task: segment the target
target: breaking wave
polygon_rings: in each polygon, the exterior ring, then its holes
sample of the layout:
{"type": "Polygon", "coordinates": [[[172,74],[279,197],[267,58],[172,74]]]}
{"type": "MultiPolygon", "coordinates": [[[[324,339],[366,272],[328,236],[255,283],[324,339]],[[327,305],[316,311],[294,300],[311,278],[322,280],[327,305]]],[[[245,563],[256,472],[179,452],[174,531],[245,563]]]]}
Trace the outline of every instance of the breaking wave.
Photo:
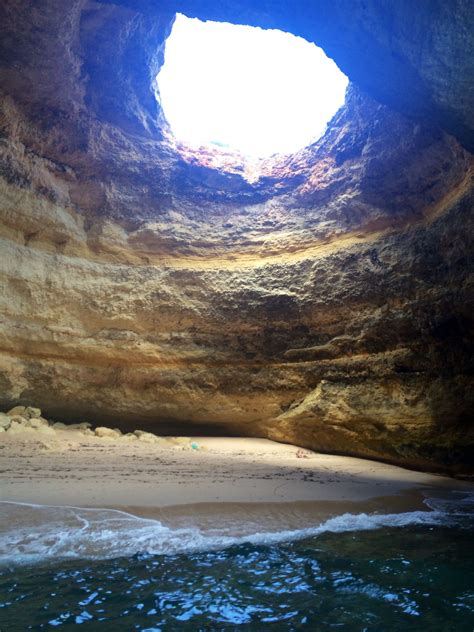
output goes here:
{"type": "Polygon", "coordinates": [[[248,524],[248,532],[239,524],[239,535],[233,534],[230,527],[220,529],[217,534],[195,526],[172,528],[155,519],[139,517],[121,510],[50,506],[8,502],[0,502],[3,519],[0,534],[0,564],[28,564],[53,559],[107,559],[132,556],[137,554],[166,555],[221,549],[241,544],[267,545],[319,536],[324,533],[337,533],[372,530],[384,527],[404,527],[410,525],[458,525],[471,520],[474,510],[474,493],[455,492],[448,495],[431,497],[424,500],[429,510],[385,514],[347,513],[327,519],[319,524],[300,529],[273,531],[255,531],[255,524],[248,524]]]}

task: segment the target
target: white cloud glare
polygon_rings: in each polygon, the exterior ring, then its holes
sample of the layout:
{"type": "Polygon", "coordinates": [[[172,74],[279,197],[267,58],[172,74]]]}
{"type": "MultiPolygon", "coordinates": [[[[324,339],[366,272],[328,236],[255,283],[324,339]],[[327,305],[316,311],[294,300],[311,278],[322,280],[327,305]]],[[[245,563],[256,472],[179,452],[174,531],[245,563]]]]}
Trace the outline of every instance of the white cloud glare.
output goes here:
{"type": "Polygon", "coordinates": [[[165,48],[165,63],[157,78],[164,113],[176,138],[181,141],[194,146],[218,143],[253,157],[262,157],[277,153],[292,153],[306,146],[324,133],[326,125],[344,101],[348,79],[321,49],[303,39],[285,32],[214,22],[204,22],[178,14],[165,48]]]}

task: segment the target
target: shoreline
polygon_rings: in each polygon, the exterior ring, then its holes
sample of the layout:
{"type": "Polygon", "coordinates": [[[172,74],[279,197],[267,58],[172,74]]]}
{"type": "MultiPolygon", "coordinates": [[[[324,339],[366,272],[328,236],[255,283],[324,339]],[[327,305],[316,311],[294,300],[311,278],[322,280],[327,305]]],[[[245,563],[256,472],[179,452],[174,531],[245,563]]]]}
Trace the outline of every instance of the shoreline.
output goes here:
{"type": "Polygon", "coordinates": [[[435,474],[418,472],[376,461],[318,453],[264,439],[227,437],[164,437],[138,432],[138,436],[116,434],[112,429],[99,429],[95,431],[79,426],[60,426],[22,427],[15,432],[2,433],[0,440],[0,501],[37,504],[45,506],[65,506],[122,510],[142,516],[153,515],[167,516],[233,513],[254,513],[253,507],[269,509],[287,504],[314,512],[333,513],[331,506],[341,512],[345,507],[360,503],[370,506],[382,498],[390,507],[407,505],[422,509],[422,492],[474,491],[474,484],[435,474]]]}
{"type": "Polygon", "coordinates": [[[349,500],[298,501],[272,502],[205,502],[158,506],[113,505],[107,506],[95,506],[35,503],[10,500],[0,500],[0,508],[7,506],[21,510],[66,510],[92,512],[111,512],[140,519],[155,521],[171,528],[193,526],[204,530],[215,529],[224,524],[227,529],[230,525],[251,524],[262,527],[269,531],[278,531],[282,529],[301,528],[305,524],[317,525],[331,518],[345,514],[392,514],[424,511],[428,513],[432,511],[424,501],[429,495],[428,490],[424,493],[417,489],[403,491],[399,495],[375,497],[370,499],[353,501],[349,500]]]}
{"type": "Polygon", "coordinates": [[[418,523],[439,524],[440,513],[426,502],[426,498],[439,498],[443,502],[457,501],[456,494],[473,494],[474,484],[431,474],[426,474],[372,461],[317,453],[263,439],[218,437],[185,437],[163,438],[144,433],[140,439],[119,435],[98,436],[89,429],[58,427],[47,432],[27,427],[16,433],[4,433],[0,440],[0,470],[1,489],[0,560],[2,564],[32,563],[63,558],[112,558],[142,553],[170,554],[228,547],[240,543],[269,544],[316,535],[325,531],[347,531],[418,523]]]}
{"type": "MultiPolygon", "coordinates": [[[[422,525],[430,527],[453,524],[445,505],[446,501],[455,509],[454,519],[463,515],[463,498],[445,494],[439,507],[424,503],[425,495],[418,491],[409,491],[396,496],[374,498],[369,501],[317,501],[274,503],[203,503],[156,508],[148,507],[77,507],[61,505],[56,506],[5,501],[0,503],[3,520],[0,526],[0,566],[16,566],[83,559],[100,560],[129,557],[137,555],[165,555],[188,554],[226,549],[233,546],[245,544],[269,546],[297,541],[329,533],[359,532],[387,527],[406,527],[412,525],[422,525]]],[[[472,503],[472,494],[463,492],[464,496],[472,503]]]]}

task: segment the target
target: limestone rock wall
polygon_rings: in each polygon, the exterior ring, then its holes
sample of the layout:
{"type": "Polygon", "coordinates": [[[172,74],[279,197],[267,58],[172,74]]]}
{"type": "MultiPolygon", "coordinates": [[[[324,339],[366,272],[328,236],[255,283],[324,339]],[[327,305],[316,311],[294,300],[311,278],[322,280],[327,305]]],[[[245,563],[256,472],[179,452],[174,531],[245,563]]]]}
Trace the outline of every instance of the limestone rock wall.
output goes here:
{"type": "MultiPolygon", "coordinates": [[[[352,84],[344,106],[319,142],[295,155],[267,161],[252,170],[215,151],[200,155],[174,145],[161,114],[153,82],[178,3],[121,3],[6,0],[2,6],[0,133],[0,278],[0,406],[34,402],[48,415],[70,421],[103,421],[124,428],[145,424],[154,429],[180,423],[211,425],[215,430],[270,437],[321,450],[373,457],[422,468],[466,472],[472,465],[474,392],[473,385],[473,163],[463,126],[458,139],[445,133],[454,130],[450,114],[440,129],[440,109],[427,101],[425,118],[394,100],[390,107],[377,101],[382,69],[374,67],[373,85],[354,76],[372,95],[352,84]]],[[[387,25],[376,12],[364,23],[365,9],[346,22],[380,37],[387,25]]],[[[194,3],[203,17],[237,9],[238,3],[194,3]]],[[[283,11],[277,2],[265,19],[281,22],[283,11]]],[[[410,58],[419,58],[417,39],[410,58]]]]}

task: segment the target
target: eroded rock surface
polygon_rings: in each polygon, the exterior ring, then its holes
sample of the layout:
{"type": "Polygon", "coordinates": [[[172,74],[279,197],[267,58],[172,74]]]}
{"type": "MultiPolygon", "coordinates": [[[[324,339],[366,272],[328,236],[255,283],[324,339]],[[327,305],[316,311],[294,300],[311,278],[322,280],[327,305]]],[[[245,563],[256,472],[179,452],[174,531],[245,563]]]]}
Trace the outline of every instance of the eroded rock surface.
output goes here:
{"type": "MultiPolygon", "coordinates": [[[[473,298],[472,156],[467,150],[469,120],[456,128],[449,96],[457,78],[443,75],[431,89],[425,57],[420,62],[420,78],[410,77],[414,100],[405,95],[403,105],[389,91],[380,95],[383,67],[371,66],[372,80],[361,80],[362,69],[342,68],[371,96],[352,84],[344,107],[319,142],[297,154],[253,165],[235,164],[218,152],[199,155],[173,144],[155,97],[153,79],[162,62],[163,44],[178,3],[152,10],[147,3],[74,2],[7,0],[2,5],[2,91],[0,104],[1,236],[0,407],[34,402],[56,419],[109,423],[123,430],[183,423],[206,424],[223,431],[280,439],[318,450],[380,458],[417,467],[465,472],[472,459],[474,394],[472,374],[473,298]],[[431,91],[421,117],[416,105],[421,89],[431,91]],[[444,111],[431,103],[445,98],[444,111]]],[[[388,36],[387,25],[369,1],[346,16],[345,33],[352,28],[352,51],[362,24],[375,42],[388,36]]],[[[392,48],[384,41],[383,48],[395,61],[410,38],[398,33],[392,48]]],[[[419,39],[406,52],[412,68],[419,62],[419,39]]],[[[218,17],[211,3],[202,3],[202,17],[218,17]]],[[[265,14],[278,25],[282,9],[265,14]]],[[[309,29],[313,18],[294,12],[309,29]]],[[[468,6],[458,1],[460,14],[452,23],[458,23],[468,6]]]]}

